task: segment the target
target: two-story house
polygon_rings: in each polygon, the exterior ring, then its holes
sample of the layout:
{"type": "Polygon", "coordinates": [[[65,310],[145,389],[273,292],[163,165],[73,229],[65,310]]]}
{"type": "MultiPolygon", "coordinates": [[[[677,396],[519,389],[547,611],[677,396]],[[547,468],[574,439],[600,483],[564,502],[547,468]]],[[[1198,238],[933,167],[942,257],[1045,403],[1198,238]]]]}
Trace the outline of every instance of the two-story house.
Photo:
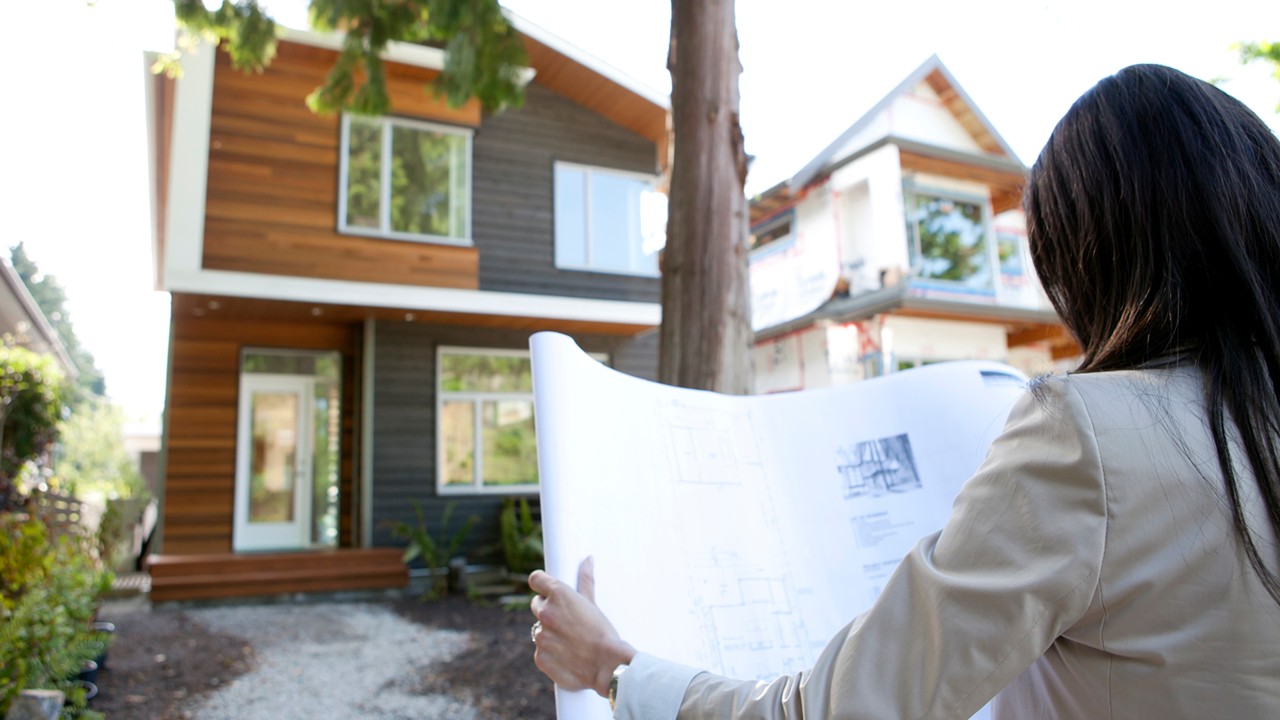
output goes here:
{"type": "Polygon", "coordinates": [[[752,237],[751,273],[757,392],[830,386],[936,361],[983,358],[1009,362],[1035,374],[1079,353],[1040,288],[1031,264],[1020,202],[1026,167],[935,55],[920,66],[796,174],[750,201],[752,237]]]}
{"type": "Polygon", "coordinates": [[[152,571],[155,600],[403,585],[405,572],[387,524],[414,520],[416,503],[434,533],[446,505],[456,503],[453,518],[480,517],[464,549],[472,552],[496,542],[501,498],[538,491],[528,344],[533,331],[561,330],[617,369],[647,378],[655,375],[660,283],[656,258],[665,233],[665,200],[659,186],[668,140],[669,101],[528,22],[514,18],[530,57],[524,106],[494,115],[472,103],[453,109],[425,87],[444,65],[441,50],[393,43],[385,59],[393,112],[385,117],[314,115],[303,102],[333,64],[340,37],[289,31],[269,68],[261,74],[234,72],[225,53],[205,45],[186,59],[181,80],[147,77],[158,285],[172,296],[159,536],[152,571]]]}

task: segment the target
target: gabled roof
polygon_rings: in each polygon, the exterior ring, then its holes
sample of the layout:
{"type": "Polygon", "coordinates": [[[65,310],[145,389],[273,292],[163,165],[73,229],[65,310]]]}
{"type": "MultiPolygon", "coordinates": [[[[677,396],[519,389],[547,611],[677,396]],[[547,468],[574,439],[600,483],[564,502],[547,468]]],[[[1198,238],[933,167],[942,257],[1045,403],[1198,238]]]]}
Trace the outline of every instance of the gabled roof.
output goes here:
{"type": "MultiPolygon", "coordinates": [[[[935,54],[929,58],[808,163],[787,183],[793,192],[798,191],[849,155],[855,154],[860,148],[852,148],[848,145],[890,108],[896,99],[909,93],[922,82],[935,92],[946,108],[964,128],[985,154],[1000,158],[1023,168],[1016,154],[991,123],[983,114],[935,54]]],[[[878,136],[865,139],[867,146],[884,138],[878,136]]]]}
{"type": "Polygon", "coordinates": [[[583,106],[654,142],[658,149],[659,164],[665,168],[668,163],[668,147],[670,97],[645,85],[618,69],[522,17],[504,9],[505,14],[512,25],[524,38],[526,52],[538,82],[583,106]]]}
{"type": "MultiPolygon", "coordinates": [[[[664,168],[667,163],[668,117],[670,110],[670,97],[647,86],[623,72],[523,17],[504,9],[504,14],[515,30],[522,36],[531,67],[525,69],[521,79],[525,83],[535,81],[655,143],[659,162],[664,168]]],[[[445,54],[442,49],[409,43],[395,41],[388,43],[384,57],[395,62],[436,70],[443,70],[445,54]]],[[[284,28],[280,39],[335,50],[341,49],[343,34],[284,28]]]]}

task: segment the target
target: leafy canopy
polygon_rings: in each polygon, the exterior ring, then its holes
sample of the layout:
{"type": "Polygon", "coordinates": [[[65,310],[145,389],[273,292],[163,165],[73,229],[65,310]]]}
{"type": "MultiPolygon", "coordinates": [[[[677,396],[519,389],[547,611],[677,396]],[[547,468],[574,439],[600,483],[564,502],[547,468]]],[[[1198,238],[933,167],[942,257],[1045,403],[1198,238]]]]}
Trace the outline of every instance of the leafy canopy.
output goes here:
{"type": "Polygon", "coordinates": [[[101,398],[91,398],[82,403],[62,421],[59,430],[59,444],[53,463],[54,474],[64,489],[78,495],[89,493],[107,498],[130,498],[144,494],[144,483],[135,463],[123,444],[124,413],[121,407],[101,398]]]}
{"type": "MultiPolygon", "coordinates": [[[[1255,42],[1244,42],[1236,44],[1236,48],[1239,52],[1242,64],[1247,64],[1257,61],[1264,61],[1270,63],[1273,69],[1273,77],[1280,81],[1280,42],[1271,42],[1263,40],[1255,42]]],[[[1278,104],[1276,110],[1280,113],[1280,104],[1278,104]]]]}
{"type": "MultiPolygon", "coordinates": [[[[523,104],[522,71],[528,61],[521,41],[495,0],[309,0],[309,20],[315,30],[345,32],[340,53],[323,84],[309,95],[306,102],[314,113],[332,113],[346,110],[365,115],[384,115],[391,109],[381,54],[392,41],[442,46],[446,53],[444,69],[431,86],[456,108],[475,96],[490,113],[523,104]]],[[[225,47],[236,69],[261,72],[276,55],[277,25],[257,0],[224,0],[216,10],[207,9],[203,0],[174,0],[177,21],[188,33],[212,39],[225,47]]],[[[160,62],[155,69],[175,75],[180,72],[176,54],[160,62]]],[[[192,47],[190,34],[178,45],[192,47]]]]}
{"type": "Polygon", "coordinates": [[[56,440],[66,391],[61,371],[50,356],[37,354],[23,347],[0,345],[0,454],[0,488],[8,494],[12,482],[24,465],[42,456],[56,440]]]}
{"type": "Polygon", "coordinates": [[[76,380],[76,391],[66,398],[69,405],[74,406],[94,396],[100,397],[105,394],[105,381],[102,371],[97,367],[93,354],[80,344],[66,305],[67,299],[65,291],[55,276],[43,274],[35,261],[28,256],[23,242],[10,248],[11,263],[43,314],[53,327],[72,360],[78,373],[76,380]]]}

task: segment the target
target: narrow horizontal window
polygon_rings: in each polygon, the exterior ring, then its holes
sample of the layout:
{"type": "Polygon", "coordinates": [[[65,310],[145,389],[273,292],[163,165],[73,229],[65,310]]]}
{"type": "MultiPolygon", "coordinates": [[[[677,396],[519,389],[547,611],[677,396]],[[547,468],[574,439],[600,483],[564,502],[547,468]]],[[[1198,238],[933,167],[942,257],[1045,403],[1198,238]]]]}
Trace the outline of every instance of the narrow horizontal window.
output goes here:
{"type": "Polygon", "coordinates": [[[656,188],[656,178],[640,174],[558,162],[554,167],[555,259],[557,268],[650,276],[658,276],[658,256],[666,241],[667,197],[656,188]]]}

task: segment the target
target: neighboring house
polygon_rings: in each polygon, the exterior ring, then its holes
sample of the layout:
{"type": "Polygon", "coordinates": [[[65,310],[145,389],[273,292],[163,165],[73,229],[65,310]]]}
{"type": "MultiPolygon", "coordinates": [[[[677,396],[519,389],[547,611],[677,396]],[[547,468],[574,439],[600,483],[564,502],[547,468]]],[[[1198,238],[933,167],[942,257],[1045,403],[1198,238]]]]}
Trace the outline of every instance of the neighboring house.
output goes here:
{"type": "Polygon", "coordinates": [[[78,376],[78,371],[66,347],[17,272],[7,259],[0,259],[0,332],[8,341],[38,353],[52,355],[67,378],[73,380],[78,376]]]}
{"type": "Polygon", "coordinates": [[[1033,373],[1046,370],[1079,353],[1040,288],[1031,264],[1020,200],[1026,168],[935,55],[929,59],[794,176],[751,200],[753,319],[757,392],[768,392],[835,385],[935,361],[982,358],[1009,362],[1033,373]]]}
{"type": "Polygon", "coordinates": [[[472,514],[480,518],[465,547],[471,559],[494,554],[501,500],[538,492],[527,338],[539,329],[565,332],[612,367],[646,378],[655,375],[660,286],[656,260],[665,229],[665,198],[658,192],[668,133],[668,101],[518,17],[531,64],[524,107],[490,116],[474,102],[455,109],[423,88],[443,67],[440,50],[393,43],[385,64],[393,115],[377,118],[314,115],[303,103],[337,58],[338,37],[289,31],[269,69],[260,74],[234,72],[225,53],[205,46],[184,59],[183,79],[148,78],[158,285],[172,295],[171,343],[160,484],[161,520],[152,568],[153,600],[374,587],[404,583],[404,570],[388,524],[416,520],[414,505],[420,506],[434,535],[446,506],[455,502],[453,527],[472,514]]]}

